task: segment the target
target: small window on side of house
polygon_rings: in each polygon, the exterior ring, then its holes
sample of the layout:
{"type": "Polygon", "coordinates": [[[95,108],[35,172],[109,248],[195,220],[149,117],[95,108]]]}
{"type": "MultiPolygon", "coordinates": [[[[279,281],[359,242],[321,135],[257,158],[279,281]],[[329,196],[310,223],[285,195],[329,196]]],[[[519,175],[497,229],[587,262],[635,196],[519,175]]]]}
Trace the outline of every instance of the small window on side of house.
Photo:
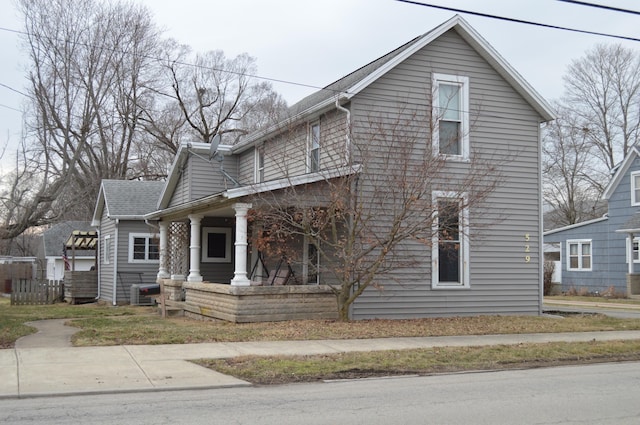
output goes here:
{"type": "Polygon", "coordinates": [[[457,288],[470,288],[469,269],[468,207],[466,207],[466,194],[458,194],[446,192],[434,192],[433,197],[434,215],[432,249],[432,285],[433,289],[442,288],[450,289],[457,288]]]}
{"type": "Polygon", "coordinates": [[[254,161],[255,165],[254,176],[254,183],[260,183],[264,182],[265,162],[264,146],[260,146],[255,148],[254,161]]]}
{"type": "Polygon", "coordinates": [[[321,139],[320,122],[315,122],[309,125],[309,130],[307,156],[307,172],[318,172],[320,169],[320,159],[321,139]]]}
{"type": "Polygon", "coordinates": [[[432,119],[433,123],[432,140],[433,152],[437,155],[441,155],[456,160],[469,160],[469,81],[468,77],[441,74],[433,74],[432,85],[433,94],[432,105],[432,119]]]}
{"type": "Polygon", "coordinates": [[[112,242],[111,235],[106,235],[104,239],[103,254],[103,264],[110,264],[111,260],[112,246],[112,242]]]}
{"type": "Polygon", "coordinates": [[[640,171],[631,173],[631,204],[635,206],[640,205],[640,171]]]}
{"type": "Polygon", "coordinates": [[[574,271],[592,271],[592,240],[567,240],[567,270],[574,271]]]}

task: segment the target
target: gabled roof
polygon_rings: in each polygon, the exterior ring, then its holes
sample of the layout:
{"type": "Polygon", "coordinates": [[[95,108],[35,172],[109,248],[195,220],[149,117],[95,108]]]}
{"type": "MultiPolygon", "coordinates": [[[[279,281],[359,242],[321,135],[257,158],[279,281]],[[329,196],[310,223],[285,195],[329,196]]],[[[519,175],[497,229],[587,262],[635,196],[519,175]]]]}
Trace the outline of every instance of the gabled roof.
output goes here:
{"type": "Polygon", "coordinates": [[[510,84],[533,108],[541,117],[543,122],[553,120],[555,116],[553,109],[505,59],[473,28],[461,17],[461,16],[457,15],[423,35],[412,40],[389,53],[364,66],[296,103],[289,110],[290,118],[283,123],[279,123],[262,131],[255,133],[234,146],[234,152],[240,152],[251,146],[256,142],[277,132],[289,124],[332,107],[338,101],[343,103],[348,101],[399,64],[418,51],[428,45],[448,31],[454,30],[510,84]]]}
{"type": "Polygon", "coordinates": [[[92,226],[99,226],[103,212],[106,210],[107,216],[112,219],[143,220],[144,215],[155,210],[161,192],[166,183],[162,181],[107,180],[103,180],[101,186],[92,221],[92,226]]]}
{"type": "MultiPolygon", "coordinates": [[[[62,255],[63,248],[73,231],[88,231],[92,230],[91,223],[87,221],[66,221],[54,225],[49,229],[43,232],[42,236],[43,240],[44,253],[45,257],[61,257],[62,255]]],[[[76,256],[94,256],[94,251],[87,251],[81,250],[76,252],[76,256]]]]}
{"type": "Polygon", "coordinates": [[[162,209],[167,207],[170,201],[183,170],[183,169],[190,154],[201,155],[208,155],[212,144],[199,142],[191,142],[189,143],[184,143],[180,145],[173,162],[165,185],[152,211],[156,209],[162,209]]]}
{"type": "Polygon", "coordinates": [[[593,219],[578,223],[550,230],[543,233],[543,236],[551,235],[557,233],[568,230],[578,228],[596,223],[608,220],[608,216],[604,216],[599,218],[593,219]]]}
{"type": "Polygon", "coordinates": [[[616,230],[616,232],[621,233],[633,233],[637,234],[640,233],[640,213],[635,213],[625,222],[621,228],[616,230]]]}
{"type": "Polygon", "coordinates": [[[602,199],[609,200],[615,190],[620,183],[620,182],[627,173],[630,167],[633,163],[636,158],[640,156],[640,152],[637,145],[634,145],[630,150],[626,156],[621,163],[614,168],[616,170],[614,175],[607,186],[602,196],[602,199]]]}

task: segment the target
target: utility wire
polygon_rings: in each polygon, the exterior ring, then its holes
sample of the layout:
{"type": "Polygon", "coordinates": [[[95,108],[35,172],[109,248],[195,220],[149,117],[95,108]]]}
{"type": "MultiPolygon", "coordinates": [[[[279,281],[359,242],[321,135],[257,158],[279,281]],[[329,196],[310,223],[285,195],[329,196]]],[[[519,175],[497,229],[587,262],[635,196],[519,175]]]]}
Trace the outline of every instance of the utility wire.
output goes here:
{"type": "Polygon", "coordinates": [[[640,15],[640,11],[618,8],[616,7],[599,4],[582,1],[574,0],[556,0],[558,1],[578,5],[598,8],[611,11],[626,13],[637,15],[640,15]]]}
{"type": "Polygon", "coordinates": [[[586,34],[595,35],[631,41],[639,42],[640,38],[631,37],[598,32],[565,27],[518,19],[472,11],[444,6],[431,4],[412,0],[396,0],[398,2],[444,10],[460,13],[505,21],[542,27],[586,34]]]}

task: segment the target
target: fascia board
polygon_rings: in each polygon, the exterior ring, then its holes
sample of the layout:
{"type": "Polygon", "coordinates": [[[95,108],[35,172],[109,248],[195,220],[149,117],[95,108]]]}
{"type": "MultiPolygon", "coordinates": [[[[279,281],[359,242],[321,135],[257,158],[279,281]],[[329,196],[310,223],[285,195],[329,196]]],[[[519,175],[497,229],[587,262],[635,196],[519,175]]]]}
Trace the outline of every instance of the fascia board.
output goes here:
{"type": "Polygon", "coordinates": [[[568,230],[581,227],[599,222],[608,220],[608,216],[604,216],[599,218],[593,219],[579,223],[574,223],[576,224],[569,225],[555,229],[550,230],[543,233],[543,236],[551,235],[557,233],[568,230]]]}
{"type": "Polygon", "coordinates": [[[622,163],[605,189],[602,196],[602,200],[609,200],[615,190],[623,177],[628,171],[634,159],[638,156],[640,156],[640,152],[636,146],[634,145],[631,150],[623,160],[622,163]]]}

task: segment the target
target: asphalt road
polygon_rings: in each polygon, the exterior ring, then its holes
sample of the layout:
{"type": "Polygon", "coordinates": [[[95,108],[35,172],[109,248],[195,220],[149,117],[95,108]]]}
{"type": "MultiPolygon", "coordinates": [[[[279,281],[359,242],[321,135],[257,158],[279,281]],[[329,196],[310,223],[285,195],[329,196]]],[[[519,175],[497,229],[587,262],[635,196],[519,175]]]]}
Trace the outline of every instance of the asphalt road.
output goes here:
{"type": "Polygon", "coordinates": [[[478,424],[506,425],[577,424],[620,425],[640,423],[640,363],[622,363],[510,371],[346,381],[265,387],[234,388],[213,390],[160,392],[71,397],[38,398],[0,401],[0,423],[16,425],[33,424],[132,424],[136,425],[215,424],[275,424],[279,425],[348,424],[478,424]]]}

